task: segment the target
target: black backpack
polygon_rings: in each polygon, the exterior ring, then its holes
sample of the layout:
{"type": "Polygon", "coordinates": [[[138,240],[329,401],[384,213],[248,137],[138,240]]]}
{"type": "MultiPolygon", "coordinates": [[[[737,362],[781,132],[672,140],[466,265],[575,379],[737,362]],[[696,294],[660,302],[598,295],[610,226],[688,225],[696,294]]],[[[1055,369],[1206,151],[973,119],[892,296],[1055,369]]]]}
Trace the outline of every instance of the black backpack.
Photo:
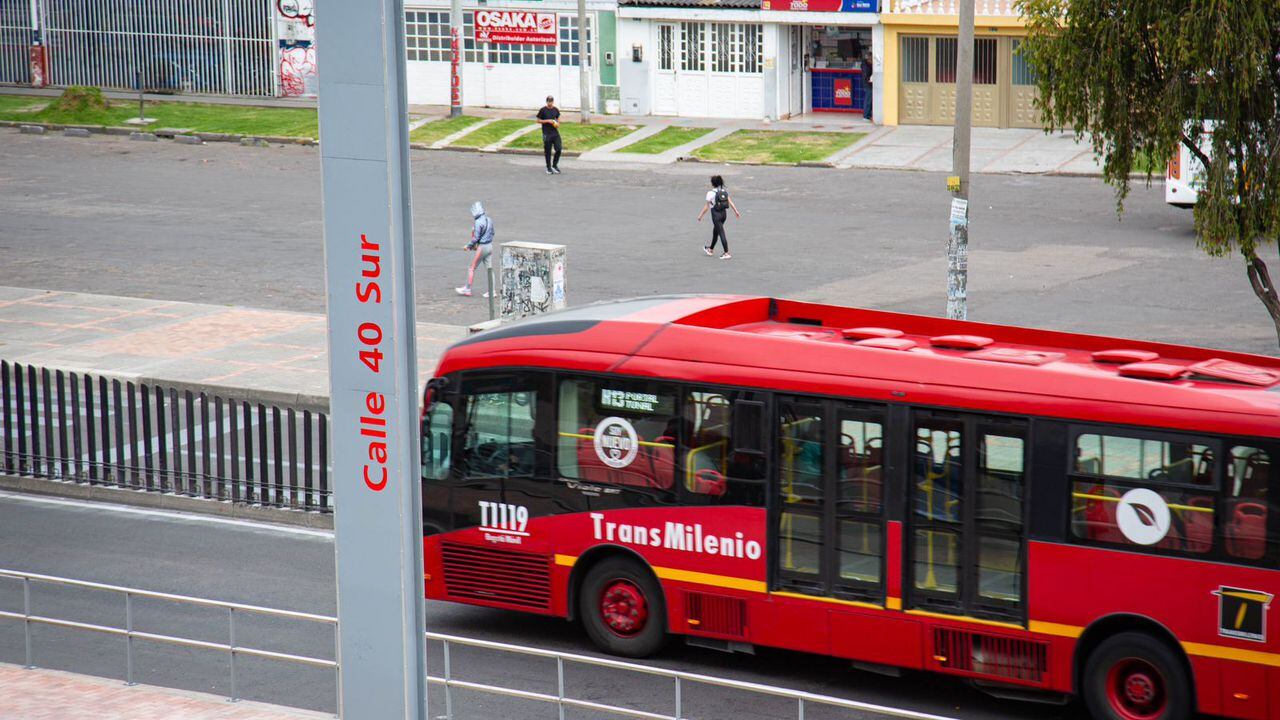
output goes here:
{"type": "Polygon", "coordinates": [[[723,187],[715,188],[715,194],[713,202],[713,209],[719,211],[723,211],[727,209],[729,205],[729,198],[727,190],[723,187]]]}

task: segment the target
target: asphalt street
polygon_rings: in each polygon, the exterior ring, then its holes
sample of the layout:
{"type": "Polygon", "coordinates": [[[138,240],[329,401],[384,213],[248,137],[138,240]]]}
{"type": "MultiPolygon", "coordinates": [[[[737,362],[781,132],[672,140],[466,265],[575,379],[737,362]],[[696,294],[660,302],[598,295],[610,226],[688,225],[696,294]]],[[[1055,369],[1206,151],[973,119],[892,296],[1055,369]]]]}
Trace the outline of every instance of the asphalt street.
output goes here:
{"type": "MultiPolygon", "coordinates": [[[[0,568],[330,615],[336,612],[332,539],[321,531],[286,529],[125,508],[0,494],[0,568]]],[[[661,666],[963,718],[1051,719],[1080,717],[1078,708],[994,700],[954,679],[917,673],[895,678],[854,670],[837,659],[763,649],[755,655],[731,655],[673,643],[650,663],[661,666]]],[[[427,608],[429,630],[597,656],[580,628],[560,620],[432,601],[427,608]]],[[[246,659],[238,663],[239,690],[246,698],[322,710],[335,708],[332,671],[246,659]]],[[[137,642],[135,681],[220,694],[228,691],[228,663],[223,654],[137,642]]],[[[40,626],[34,629],[34,662],[40,666],[124,679],[126,650],[121,639],[40,626]]],[[[653,712],[671,712],[671,682],[580,665],[566,668],[566,691],[579,698],[618,703],[653,712]]],[[[555,693],[555,663],[458,647],[450,658],[455,677],[555,693]]],[[[708,686],[684,687],[687,718],[766,720],[795,714],[791,703],[708,686]]],[[[31,595],[35,614],[123,627],[123,600],[117,595],[37,584],[31,595]]],[[[223,611],[185,608],[155,601],[135,601],[134,620],[137,629],[226,643],[228,620],[223,611]]],[[[332,658],[333,631],[323,626],[240,617],[238,641],[258,648],[332,658]]],[[[555,718],[554,706],[455,691],[453,702],[457,718],[555,718]]],[[[0,662],[23,663],[24,643],[21,622],[0,619],[0,662]]],[[[21,584],[0,578],[0,609],[22,611],[21,584]]],[[[806,718],[872,718],[881,716],[808,707],[806,718]]],[[[429,645],[429,673],[442,674],[441,647],[429,645]]],[[[431,696],[432,717],[443,717],[444,694],[437,689],[431,696]]],[[[570,713],[575,719],[600,716],[570,713]]]]}
{"type": "MultiPolygon", "coordinates": [[[[498,241],[525,240],[567,244],[569,303],[656,293],[706,291],[756,293],[939,315],[945,309],[945,258],[949,199],[942,174],[683,164],[661,167],[605,165],[565,160],[563,176],[545,176],[537,157],[451,152],[412,153],[418,320],[467,324],[487,317],[483,298],[458,298],[452,290],[465,279],[470,202],[480,199],[493,211],[498,241]],[[744,217],[728,221],[733,260],[722,261],[702,255],[711,223],[695,223],[711,172],[723,174],[744,217]]],[[[88,139],[19,135],[15,128],[0,130],[0,284],[314,312],[324,309],[318,149],[304,147],[191,146],[96,136],[88,139]]],[[[1277,345],[1271,322],[1249,287],[1239,258],[1210,258],[1196,247],[1190,212],[1165,206],[1159,179],[1150,189],[1138,182],[1119,219],[1113,192],[1096,178],[980,175],[973,177],[969,271],[970,315],[972,319],[1197,344],[1275,354],[1277,345]]]]}

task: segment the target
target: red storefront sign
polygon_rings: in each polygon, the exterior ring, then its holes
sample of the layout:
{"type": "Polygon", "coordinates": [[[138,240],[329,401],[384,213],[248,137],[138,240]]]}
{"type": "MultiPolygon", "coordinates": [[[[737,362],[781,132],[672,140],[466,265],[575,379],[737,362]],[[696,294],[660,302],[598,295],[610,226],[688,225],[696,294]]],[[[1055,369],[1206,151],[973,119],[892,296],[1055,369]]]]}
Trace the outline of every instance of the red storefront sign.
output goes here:
{"type": "Polygon", "coordinates": [[[841,106],[852,107],[853,102],[852,95],[852,80],[847,78],[837,78],[833,80],[834,98],[834,105],[841,106]]]}
{"type": "Polygon", "coordinates": [[[492,43],[553,45],[557,44],[557,17],[555,13],[495,10],[478,10],[475,14],[475,38],[477,42],[492,43]]]}

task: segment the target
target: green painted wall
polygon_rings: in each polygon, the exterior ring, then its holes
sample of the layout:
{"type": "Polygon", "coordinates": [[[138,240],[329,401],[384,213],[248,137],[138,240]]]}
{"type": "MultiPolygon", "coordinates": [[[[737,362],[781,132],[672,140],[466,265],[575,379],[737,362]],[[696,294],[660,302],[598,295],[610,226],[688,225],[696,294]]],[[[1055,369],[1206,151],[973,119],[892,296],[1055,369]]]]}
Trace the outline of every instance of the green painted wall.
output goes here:
{"type": "Polygon", "coordinates": [[[599,25],[600,47],[598,58],[600,64],[600,84],[605,85],[617,85],[616,13],[609,11],[599,12],[597,20],[599,25]],[[604,52],[613,52],[615,60],[611,66],[604,63],[604,52]]]}

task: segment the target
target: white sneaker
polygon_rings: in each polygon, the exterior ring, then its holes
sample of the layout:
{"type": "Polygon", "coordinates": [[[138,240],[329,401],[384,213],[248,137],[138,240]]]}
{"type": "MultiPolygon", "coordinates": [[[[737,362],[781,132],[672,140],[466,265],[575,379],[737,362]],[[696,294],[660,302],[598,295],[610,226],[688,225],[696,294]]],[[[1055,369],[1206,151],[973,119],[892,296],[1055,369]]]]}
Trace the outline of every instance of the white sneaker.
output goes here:
{"type": "Polygon", "coordinates": [[[455,292],[459,295],[464,296],[472,296],[472,291],[470,287],[464,286],[459,287],[455,288],[455,292]]]}
{"type": "Polygon", "coordinates": [[[726,252],[725,253],[721,255],[719,259],[723,260],[727,260],[732,258],[731,254],[730,253],[726,252]]]}
{"type": "Polygon", "coordinates": [[[483,293],[482,297],[485,298],[489,298],[491,295],[491,293],[486,291],[486,292],[483,293]]]}
{"type": "Polygon", "coordinates": [[[708,256],[714,256],[714,254],[713,250],[709,247],[704,246],[703,249],[704,253],[708,256]]]}

